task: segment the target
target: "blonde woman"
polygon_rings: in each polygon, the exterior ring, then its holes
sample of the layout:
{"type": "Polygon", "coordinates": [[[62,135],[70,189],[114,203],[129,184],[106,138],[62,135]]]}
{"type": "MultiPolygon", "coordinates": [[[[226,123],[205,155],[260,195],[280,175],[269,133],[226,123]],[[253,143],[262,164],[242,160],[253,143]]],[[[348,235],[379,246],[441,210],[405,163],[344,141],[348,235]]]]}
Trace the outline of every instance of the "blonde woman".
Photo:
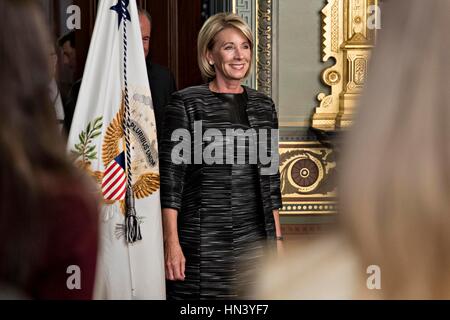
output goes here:
{"type": "MultiPolygon", "coordinates": [[[[264,174],[265,166],[259,162],[250,162],[250,139],[244,146],[228,149],[230,140],[245,139],[245,134],[250,128],[256,133],[259,143],[271,144],[271,133],[278,128],[277,118],[273,100],[260,93],[240,84],[250,71],[253,51],[253,36],[248,26],[238,15],[221,13],[211,17],[205,23],[198,36],[198,59],[200,69],[207,84],[182,90],[172,95],[172,101],[166,108],[165,124],[160,155],[161,189],[165,250],[166,273],[169,299],[231,299],[241,297],[237,286],[246,286],[250,278],[240,271],[240,264],[254,266],[262,255],[263,240],[281,238],[278,210],[281,206],[278,165],[273,172],[264,174]],[[173,156],[179,142],[177,138],[173,142],[173,133],[188,132],[189,140],[184,160],[180,162],[174,161],[173,156]],[[212,145],[223,151],[223,158],[210,161],[203,156],[212,145]],[[198,141],[208,133],[219,133],[219,137],[198,141]],[[236,162],[239,152],[245,155],[245,163],[236,162]],[[228,129],[235,130],[235,136],[225,136],[228,129]],[[260,131],[268,132],[267,137],[259,136],[260,131]]],[[[278,146],[272,142],[272,155],[278,154],[278,146]]]]}

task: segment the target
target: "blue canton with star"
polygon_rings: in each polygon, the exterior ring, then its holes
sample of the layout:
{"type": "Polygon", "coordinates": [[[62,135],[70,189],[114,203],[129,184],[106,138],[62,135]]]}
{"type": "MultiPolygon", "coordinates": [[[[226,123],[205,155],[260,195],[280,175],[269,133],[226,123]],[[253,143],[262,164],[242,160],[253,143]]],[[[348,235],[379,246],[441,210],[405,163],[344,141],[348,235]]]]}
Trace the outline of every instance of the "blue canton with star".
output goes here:
{"type": "Polygon", "coordinates": [[[125,10],[125,18],[131,22],[130,14],[128,10],[129,2],[129,0],[118,0],[118,3],[114,6],[113,6],[109,9],[115,11],[118,13],[118,27],[119,29],[123,18],[123,11],[125,10]]]}

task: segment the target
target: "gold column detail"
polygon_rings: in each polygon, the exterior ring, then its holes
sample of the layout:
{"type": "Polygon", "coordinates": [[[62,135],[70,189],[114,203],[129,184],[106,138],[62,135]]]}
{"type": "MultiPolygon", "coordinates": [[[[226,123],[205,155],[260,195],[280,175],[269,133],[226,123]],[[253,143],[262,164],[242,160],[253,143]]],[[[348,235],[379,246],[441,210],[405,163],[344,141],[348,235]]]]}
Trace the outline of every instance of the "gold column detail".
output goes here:
{"type": "Polygon", "coordinates": [[[312,122],[312,127],[324,130],[334,130],[348,127],[351,123],[357,101],[360,95],[367,76],[367,68],[371,50],[375,42],[376,32],[368,22],[370,15],[379,14],[377,10],[373,11],[368,8],[377,8],[379,0],[328,0],[322,11],[323,38],[322,49],[322,59],[324,63],[333,58],[336,64],[322,71],[322,81],[331,88],[331,94],[320,93],[317,97],[321,105],[315,109],[312,122]]]}
{"type": "Polygon", "coordinates": [[[270,97],[272,94],[272,0],[257,0],[257,25],[256,46],[257,50],[256,53],[257,75],[257,89],[270,97]]]}

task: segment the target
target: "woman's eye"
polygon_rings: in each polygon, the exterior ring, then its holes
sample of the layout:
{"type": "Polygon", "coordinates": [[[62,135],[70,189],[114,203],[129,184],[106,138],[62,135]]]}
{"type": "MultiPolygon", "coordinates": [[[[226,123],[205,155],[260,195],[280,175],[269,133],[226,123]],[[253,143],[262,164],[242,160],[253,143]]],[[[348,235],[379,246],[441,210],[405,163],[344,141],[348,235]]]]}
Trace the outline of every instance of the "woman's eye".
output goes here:
{"type": "Polygon", "coordinates": [[[224,50],[230,50],[234,48],[232,46],[228,46],[224,48],[226,49],[224,50]]]}

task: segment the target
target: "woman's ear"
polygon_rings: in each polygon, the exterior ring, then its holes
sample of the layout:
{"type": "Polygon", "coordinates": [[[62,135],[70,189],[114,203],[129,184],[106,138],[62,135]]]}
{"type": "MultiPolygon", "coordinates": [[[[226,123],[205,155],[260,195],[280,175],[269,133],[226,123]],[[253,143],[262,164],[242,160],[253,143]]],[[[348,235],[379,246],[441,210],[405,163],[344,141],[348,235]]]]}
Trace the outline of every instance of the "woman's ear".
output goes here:
{"type": "Polygon", "coordinates": [[[208,62],[210,65],[214,65],[214,61],[212,52],[209,49],[206,53],[206,57],[208,62]]]}

